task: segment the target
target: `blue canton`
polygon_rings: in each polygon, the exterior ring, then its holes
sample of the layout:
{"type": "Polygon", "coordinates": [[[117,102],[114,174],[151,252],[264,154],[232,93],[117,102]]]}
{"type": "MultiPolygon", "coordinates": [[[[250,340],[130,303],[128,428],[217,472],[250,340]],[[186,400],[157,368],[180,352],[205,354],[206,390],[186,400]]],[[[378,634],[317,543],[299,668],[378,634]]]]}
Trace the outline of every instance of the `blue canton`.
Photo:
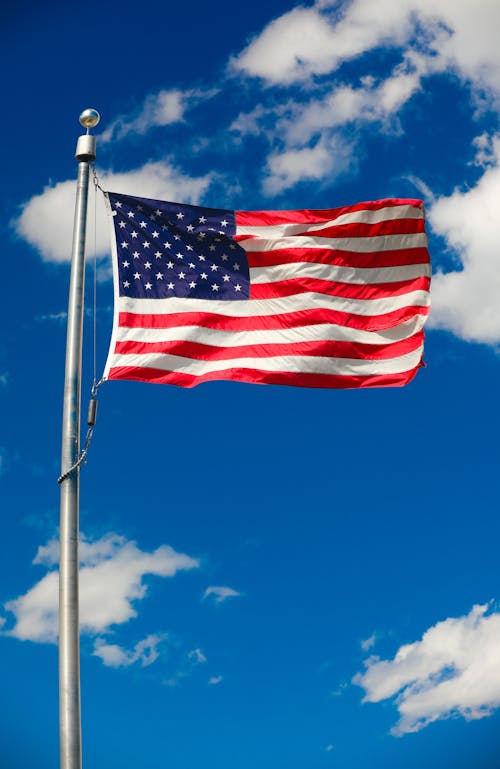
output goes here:
{"type": "Polygon", "coordinates": [[[164,299],[168,297],[227,300],[249,299],[250,286],[248,261],[245,250],[234,241],[236,223],[234,211],[194,206],[108,193],[112,210],[117,248],[120,297],[164,299]]]}

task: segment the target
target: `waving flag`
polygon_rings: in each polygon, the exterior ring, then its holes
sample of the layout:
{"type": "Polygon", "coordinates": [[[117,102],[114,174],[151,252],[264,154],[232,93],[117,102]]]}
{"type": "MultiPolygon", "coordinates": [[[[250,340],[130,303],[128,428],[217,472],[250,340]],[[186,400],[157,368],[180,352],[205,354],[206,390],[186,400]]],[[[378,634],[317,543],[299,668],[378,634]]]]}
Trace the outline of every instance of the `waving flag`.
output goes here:
{"type": "Polygon", "coordinates": [[[266,211],[230,211],[107,193],[113,228],[115,306],[112,339],[104,376],[108,379],[130,379],[190,387],[210,379],[314,387],[348,388],[403,385],[412,379],[422,362],[424,323],[429,310],[430,266],[421,200],[389,199],[328,210],[266,211]]]}

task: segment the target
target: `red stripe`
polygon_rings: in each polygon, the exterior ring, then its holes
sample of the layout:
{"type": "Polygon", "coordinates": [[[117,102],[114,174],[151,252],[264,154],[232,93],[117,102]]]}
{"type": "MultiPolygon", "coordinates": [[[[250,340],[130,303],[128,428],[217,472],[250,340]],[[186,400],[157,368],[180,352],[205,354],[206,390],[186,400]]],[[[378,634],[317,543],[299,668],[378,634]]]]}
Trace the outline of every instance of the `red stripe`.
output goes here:
{"type": "MultiPolygon", "coordinates": [[[[334,224],[319,230],[295,232],[290,237],[299,237],[304,236],[314,238],[336,237],[341,238],[386,236],[395,235],[415,234],[425,232],[425,224],[424,219],[401,219],[384,221],[377,223],[364,223],[356,222],[339,225],[334,224]]],[[[266,239],[266,235],[240,234],[237,232],[235,238],[242,246],[244,240],[256,238],[256,237],[266,239]]],[[[269,235],[269,239],[280,236],[269,235]]]]}
{"type": "Polygon", "coordinates": [[[119,313],[119,327],[144,328],[172,328],[180,326],[197,326],[232,331],[258,330],[307,326],[313,324],[330,323],[363,330],[376,331],[391,328],[418,315],[428,315],[429,307],[412,306],[375,316],[364,316],[322,308],[265,316],[239,317],[230,317],[214,313],[194,313],[190,312],[165,315],[159,314],[119,313]]]}
{"type": "Polygon", "coordinates": [[[412,291],[421,290],[428,291],[430,287],[430,279],[426,277],[420,277],[410,280],[391,283],[373,284],[358,284],[346,283],[302,277],[262,284],[252,284],[250,290],[250,299],[267,299],[277,297],[285,297],[299,294],[305,292],[312,292],[360,300],[373,300],[407,294],[412,291]]]}
{"type": "Polygon", "coordinates": [[[377,201],[372,201],[338,208],[314,210],[309,209],[281,211],[235,211],[237,228],[241,226],[264,226],[277,224],[323,222],[328,221],[341,215],[352,212],[365,210],[370,211],[379,210],[383,208],[405,205],[409,205],[423,210],[423,204],[421,200],[413,199],[399,199],[394,198],[377,201]]]}
{"type": "Polygon", "coordinates": [[[289,248],[258,252],[247,251],[248,262],[250,267],[257,267],[272,266],[290,263],[305,262],[319,263],[356,268],[373,268],[411,265],[416,264],[428,264],[430,260],[428,250],[422,247],[417,248],[365,253],[353,252],[336,249],[289,248]]]}
{"type": "Polygon", "coordinates": [[[201,360],[227,360],[243,357],[251,357],[260,358],[280,356],[295,356],[328,357],[373,360],[383,360],[401,356],[412,352],[422,345],[424,332],[420,331],[408,339],[397,342],[378,345],[346,342],[342,341],[315,340],[295,343],[269,343],[228,347],[222,347],[184,340],[156,342],[117,341],[114,354],[166,354],[201,360]]]}
{"type": "Polygon", "coordinates": [[[168,372],[152,368],[130,367],[115,367],[110,369],[108,379],[136,380],[151,383],[175,385],[188,388],[193,387],[203,382],[217,380],[229,380],[257,384],[275,384],[291,386],[319,388],[334,388],[338,389],[378,387],[403,386],[413,379],[420,366],[409,371],[393,375],[350,376],[303,373],[298,374],[283,372],[265,372],[253,369],[237,368],[195,376],[186,373],[168,372]]]}

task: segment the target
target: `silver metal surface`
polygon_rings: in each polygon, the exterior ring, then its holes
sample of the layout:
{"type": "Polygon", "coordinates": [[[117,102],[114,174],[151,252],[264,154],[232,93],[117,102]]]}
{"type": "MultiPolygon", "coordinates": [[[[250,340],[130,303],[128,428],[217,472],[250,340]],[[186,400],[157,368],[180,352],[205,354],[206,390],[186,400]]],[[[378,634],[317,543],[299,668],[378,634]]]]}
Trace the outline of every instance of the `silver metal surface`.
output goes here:
{"type": "Polygon", "coordinates": [[[82,126],[88,129],[95,127],[100,121],[100,115],[98,111],[92,108],[90,108],[85,110],[80,114],[79,121],[82,126]]]}
{"type": "Polygon", "coordinates": [[[96,141],[95,137],[89,134],[85,134],[78,138],[75,156],[76,160],[91,162],[95,160],[96,156],[96,141]]]}
{"type": "MultiPolygon", "coordinates": [[[[67,476],[60,485],[60,554],[59,577],[59,691],[60,723],[60,769],[81,769],[80,660],[78,552],[79,526],[79,467],[67,476]]],[[[89,172],[88,160],[79,160],[73,236],[72,257],[68,312],[63,415],[61,469],[62,475],[78,461],[80,447],[81,382],[85,267],[85,249],[89,172]]]]}

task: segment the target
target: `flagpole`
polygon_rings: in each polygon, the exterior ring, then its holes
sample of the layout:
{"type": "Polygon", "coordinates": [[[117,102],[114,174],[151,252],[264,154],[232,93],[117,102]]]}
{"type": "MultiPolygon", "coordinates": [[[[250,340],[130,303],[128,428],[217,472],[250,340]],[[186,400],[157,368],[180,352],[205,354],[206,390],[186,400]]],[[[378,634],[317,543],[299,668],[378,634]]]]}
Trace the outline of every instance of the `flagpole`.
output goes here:
{"type": "Polygon", "coordinates": [[[87,133],[79,137],[75,157],[78,162],[78,173],[72,248],[72,257],[68,311],[62,437],[60,492],[59,618],[59,708],[60,730],[60,769],[81,769],[80,661],[78,551],[79,527],[79,472],[82,348],[85,273],[85,244],[90,163],[96,158],[96,139],[88,132],[99,123],[100,116],[94,109],[87,109],[80,116],[80,124],[87,129],[87,133]]]}

